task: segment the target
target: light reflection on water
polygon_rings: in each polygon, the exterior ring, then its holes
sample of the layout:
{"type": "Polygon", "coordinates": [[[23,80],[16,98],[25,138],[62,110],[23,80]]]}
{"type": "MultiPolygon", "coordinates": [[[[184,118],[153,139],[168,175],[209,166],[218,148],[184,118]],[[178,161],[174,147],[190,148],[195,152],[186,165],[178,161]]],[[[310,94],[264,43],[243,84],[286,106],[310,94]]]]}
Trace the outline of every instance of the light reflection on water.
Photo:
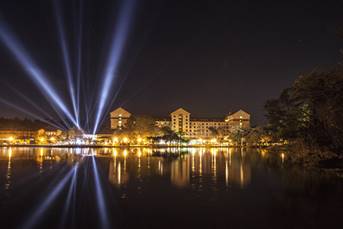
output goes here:
{"type": "MultiPolygon", "coordinates": [[[[6,203],[4,208],[0,207],[0,214],[7,216],[0,219],[0,225],[5,219],[25,218],[33,207],[47,195],[43,190],[48,190],[49,182],[62,168],[71,168],[80,161],[76,180],[67,184],[59,201],[63,204],[59,211],[55,205],[49,206],[63,218],[63,224],[68,225],[70,219],[66,219],[66,206],[73,206],[75,218],[73,224],[80,228],[91,225],[96,227],[99,217],[95,206],[99,203],[99,195],[106,202],[103,207],[109,210],[111,224],[124,221],[125,229],[146,223],[144,228],[149,228],[154,222],[156,214],[162,219],[158,223],[168,220],[168,214],[178,218],[187,213],[189,218],[184,227],[178,224],[178,228],[186,228],[195,223],[201,228],[211,228],[213,222],[220,228],[227,226],[227,222],[216,217],[222,214],[231,219],[233,225],[237,222],[245,222],[245,226],[251,226],[250,222],[245,220],[243,215],[252,213],[258,215],[251,222],[274,225],[274,221],[268,222],[264,220],[275,217],[275,223],[281,219],[289,221],[286,228],[294,226],[299,219],[291,214],[302,217],[303,211],[297,209],[317,208],[322,212],[315,198],[322,198],[335,202],[343,201],[343,185],[341,180],[321,178],[316,174],[308,173],[301,169],[288,168],[287,163],[287,152],[271,152],[266,149],[226,148],[178,148],[162,149],[140,148],[70,149],[64,148],[5,148],[0,148],[0,203],[6,203]],[[71,190],[75,190],[72,205],[63,202],[71,196],[71,190]],[[142,217],[142,221],[130,221],[131,216],[142,217]],[[321,187],[329,187],[323,198],[321,187]],[[208,221],[199,220],[205,212],[208,221]],[[169,209],[167,215],[163,214],[166,205],[169,209]],[[95,173],[100,178],[93,183],[95,173]],[[114,213],[119,209],[121,217],[114,213]],[[285,217],[295,217],[293,221],[285,217]],[[309,200],[309,191],[313,197],[309,200]],[[298,195],[304,201],[299,202],[298,195]],[[96,190],[95,185],[102,188],[96,190]],[[224,212],[230,212],[229,216],[224,212]],[[302,206],[305,202],[307,207],[302,206]]],[[[341,212],[343,205],[328,205],[335,208],[335,212],[341,212]]],[[[315,212],[306,220],[314,219],[315,212]]],[[[52,227],[46,221],[44,227],[52,227]]],[[[324,215],[322,221],[326,221],[328,216],[324,215]]],[[[308,226],[307,221],[300,225],[308,226]]]]}
{"type": "Polygon", "coordinates": [[[164,151],[148,149],[113,149],[110,155],[106,149],[97,156],[113,156],[109,161],[109,170],[108,174],[109,180],[113,185],[120,187],[132,181],[150,176],[156,176],[169,177],[170,181],[175,187],[184,188],[190,186],[192,182],[197,183],[201,177],[207,178],[214,186],[224,178],[226,186],[233,185],[238,185],[242,187],[246,186],[251,181],[251,167],[244,160],[244,149],[229,149],[210,149],[209,152],[204,149],[192,149],[189,154],[181,154],[176,158],[170,158],[162,153],[168,153],[173,151],[164,151]],[[127,164],[129,164],[129,172],[127,169],[127,164]],[[154,155],[158,152],[158,156],[154,155]]]}

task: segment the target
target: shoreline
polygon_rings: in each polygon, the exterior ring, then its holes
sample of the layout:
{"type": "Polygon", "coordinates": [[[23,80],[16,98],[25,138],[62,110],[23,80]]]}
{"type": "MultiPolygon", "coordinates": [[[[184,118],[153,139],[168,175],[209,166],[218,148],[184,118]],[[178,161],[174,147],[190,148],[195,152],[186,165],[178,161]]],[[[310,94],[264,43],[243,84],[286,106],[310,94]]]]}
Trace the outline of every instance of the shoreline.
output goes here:
{"type": "Polygon", "coordinates": [[[28,148],[157,148],[155,149],[162,148],[213,148],[266,148],[262,146],[238,146],[232,145],[234,146],[203,145],[198,145],[188,146],[180,145],[182,146],[174,145],[116,145],[112,146],[108,145],[35,145],[29,144],[31,145],[0,145],[1,148],[7,147],[28,148]]]}

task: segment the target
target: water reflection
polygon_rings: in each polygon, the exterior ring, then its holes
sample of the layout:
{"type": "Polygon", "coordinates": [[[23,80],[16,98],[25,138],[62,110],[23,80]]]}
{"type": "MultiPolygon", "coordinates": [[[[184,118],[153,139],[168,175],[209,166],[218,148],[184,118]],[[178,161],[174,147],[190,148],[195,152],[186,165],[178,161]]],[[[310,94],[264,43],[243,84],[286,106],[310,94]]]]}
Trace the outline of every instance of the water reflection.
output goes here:
{"type": "Polygon", "coordinates": [[[123,153],[123,157],[118,157],[117,150],[116,153],[113,154],[113,157],[111,161],[110,159],[109,166],[109,171],[108,175],[110,183],[115,185],[119,187],[123,184],[125,184],[128,180],[126,169],[127,151],[124,151],[123,153]]]}
{"type": "MultiPolygon", "coordinates": [[[[203,182],[209,182],[213,186],[220,185],[224,182],[225,186],[236,185],[244,187],[250,183],[251,177],[251,169],[250,164],[245,162],[245,153],[243,149],[193,149],[187,154],[181,154],[177,157],[171,156],[167,156],[172,150],[165,149],[161,150],[144,149],[113,149],[112,154],[112,158],[109,162],[109,171],[108,169],[109,182],[119,187],[131,181],[135,182],[147,177],[155,176],[170,177],[170,183],[176,187],[185,188],[191,184],[195,184],[203,182]],[[126,168],[129,163],[129,169],[126,168]]],[[[106,156],[107,152],[103,151],[100,155],[106,156]]]]}
{"type": "MultiPolygon", "coordinates": [[[[34,150],[25,148],[17,149],[14,155],[11,148],[5,149],[4,147],[2,155],[2,160],[6,158],[7,162],[7,167],[5,188],[8,189],[11,183],[11,171],[13,164],[13,156],[16,160],[20,159],[30,160],[34,158],[40,174],[44,171],[45,167],[50,168],[53,164],[65,161],[67,164],[72,165],[83,156],[95,155],[98,157],[105,158],[108,165],[108,179],[110,183],[119,187],[129,182],[136,182],[148,177],[159,177],[168,178],[174,187],[184,188],[189,187],[191,183],[196,185],[205,182],[209,183],[213,186],[222,185],[229,187],[236,185],[244,187],[250,183],[251,179],[251,163],[246,161],[249,157],[243,148],[225,148],[221,149],[215,148],[211,149],[199,148],[176,150],[178,149],[162,149],[140,148],[121,149],[121,148],[91,150],[87,149],[79,149],[39,148],[34,150]]],[[[261,150],[260,154],[262,158],[266,156],[266,150],[261,150]]],[[[284,152],[281,155],[281,162],[284,163],[285,157],[284,152]]]]}
{"type": "MultiPolygon", "coordinates": [[[[140,228],[150,228],[160,217],[159,226],[171,219],[178,221],[171,228],[190,228],[197,223],[206,228],[214,228],[213,221],[218,222],[218,228],[227,228],[229,216],[230,224],[250,226],[247,215],[253,215],[251,219],[268,220],[262,225],[268,225],[275,217],[274,228],[282,221],[292,222],[292,216],[295,223],[286,228],[294,228],[304,213],[308,214],[307,209],[320,208],[319,204],[331,204],[328,208],[335,208],[335,212],[340,213],[343,209],[335,203],[342,203],[342,185],[338,182],[322,190],[327,184],[316,176],[312,177],[300,170],[292,171],[287,165],[287,152],[273,152],[265,149],[225,148],[156,149],[146,148],[71,149],[57,148],[0,148],[0,182],[0,200],[4,200],[0,206],[1,222],[11,222],[16,229],[17,218],[26,219],[26,225],[41,225],[43,219],[47,218],[45,228],[53,228],[49,222],[55,220],[56,225],[66,225],[60,228],[70,228],[72,220],[80,228],[99,228],[99,220],[104,225],[123,219],[123,228],[139,228],[141,223],[145,224],[140,228]],[[183,219],[186,213],[189,224],[185,226],[178,219],[183,219]],[[319,203],[320,195],[325,195],[323,199],[331,202],[323,201],[319,203]],[[284,218],[284,211],[290,217],[284,218]],[[47,212],[54,212],[53,217],[47,212]],[[170,211],[165,211],[167,205],[170,211]],[[118,211],[124,214],[119,216],[118,211]],[[140,219],[136,221],[131,218],[140,219]]],[[[335,222],[331,218],[322,222],[335,222]]],[[[300,228],[306,228],[306,223],[300,228]]],[[[254,221],[254,225],[260,221],[254,221]]]]}
{"type": "Polygon", "coordinates": [[[12,148],[9,148],[7,154],[8,154],[8,158],[7,169],[6,178],[5,189],[8,190],[10,189],[11,184],[12,164],[12,148]]]}
{"type": "Polygon", "coordinates": [[[188,185],[190,182],[190,173],[191,175],[190,166],[190,161],[188,155],[187,157],[183,157],[177,160],[172,161],[171,164],[171,169],[170,173],[171,183],[176,186],[180,187],[184,187],[188,185]]]}

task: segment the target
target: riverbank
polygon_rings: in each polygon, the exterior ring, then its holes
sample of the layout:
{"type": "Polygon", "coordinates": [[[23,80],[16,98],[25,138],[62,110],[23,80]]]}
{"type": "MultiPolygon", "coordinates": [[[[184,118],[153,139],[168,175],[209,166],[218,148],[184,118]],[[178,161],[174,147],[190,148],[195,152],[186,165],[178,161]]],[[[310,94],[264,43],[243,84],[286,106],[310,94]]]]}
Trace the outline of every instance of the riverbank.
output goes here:
{"type": "Polygon", "coordinates": [[[343,170],[343,158],[338,155],[338,154],[327,149],[321,149],[313,147],[311,148],[299,142],[294,142],[296,143],[286,145],[278,146],[271,146],[267,148],[272,152],[279,152],[281,151],[285,153],[288,159],[291,164],[299,166],[310,169],[336,170],[340,171],[341,174],[343,170]]]}
{"type": "MultiPolygon", "coordinates": [[[[13,144],[11,145],[0,145],[0,147],[18,147],[23,148],[27,147],[36,148],[40,147],[41,148],[242,148],[242,146],[235,145],[182,145],[46,145],[32,144],[28,145],[22,144],[13,144]]],[[[265,147],[255,146],[249,146],[249,148],[263,148],[265,147]]],[[[245,148],[248,146],[243,146],[245,148]]]]}

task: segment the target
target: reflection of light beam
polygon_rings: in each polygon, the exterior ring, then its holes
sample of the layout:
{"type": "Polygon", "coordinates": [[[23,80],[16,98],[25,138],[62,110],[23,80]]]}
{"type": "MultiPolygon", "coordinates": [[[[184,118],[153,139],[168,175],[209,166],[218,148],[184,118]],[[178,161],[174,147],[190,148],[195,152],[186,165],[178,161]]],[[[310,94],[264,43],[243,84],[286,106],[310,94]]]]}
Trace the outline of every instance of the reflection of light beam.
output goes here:
{"type": "Polygon", "coordinates": [[[77,123],[65,105],[60,96],[59,96],[42,71],[37,65],[35,65],[33,61],[26,51],[20,43],[7,27],[4,23],[0,22],[0,39],[5,43],[7,47],[21,64],[23,68],[28,74],[37,87],[43,92],[45,96],[49,98],[48,102],[51,102],[59,108],[69,119],[74,125],[78,126],[77,123]]]}
{"type": "Polygon", "coordinates": [[[131,26],[135,7],[135,0],[126,0],[122,9],[119,15],[117,27],[115,33],[113,34],[113,38],[108,59],[103,78],[102,86],[100,89],[100,94],[99,103],[96,115],[94,128],[92,133],[95,134],[99,126],[101,119],[103,115],[105,106],[108,102],[111,88],[112,88],[113,82],[117,74],[118,69],[125,45],[128,38],[129,31],[131,26]]]}
{"type": "Polygon", "coordinates": [[[105,200],[104,195],[101,184],[97,166],[96,164],[94,154],[92,157],[92,167],[94,175],[95,186],[97,201],[98,208],[101,222],[102,226],[102,228],[110,228],[110,227],[107,209],[105,204],[105,200]]]}
{"type": "Polygon", "coordinates": [[[61,46],[63,57],[64,66],[65,68],[68,87],[75,115],[77,124],[79,124],[79,122],[78,118],[79,118],[77,105],[76,100],[75,90],[74,86],[72,70],[71,70],[69,53],[67,44],[66,39],[65,32],[63,28],[63,23],[64,25],[62,14],[60,9],[60,5],[58,4],[59,0],[54,0],[54,4],[55,14],[57,25],[59,37],[59,42],[61,46]]]}
{"type": "Polygon", "coordinates": [[[44,213],[51,205],[57,198],[60,193],[62,192],[71,176],[72,176],[76,167],[73,168],[75,169],[71,169],[64,177],[54,188],[49,194],[43,201],[41,205],[37,208],[25,223],[24,223],[22,228],[34,228],[34,227],[42,217],[44,213]]]}
{"type": "Polygon", "coordinates": [[[1,98],[0,97],[0,102],[6,104],[6,105],[11,107],[30,116],[33,118],[37,119],[43,122],[55,127],[59,129],[64,129],[66,128],[62,128],[62,127],[55,124],[46,120],[43,118],[31,112],[30,112],[23,108],[15,105],[1,98]]]}
{"type": "Polygon", "coordinates": [[[66,201],[65,204],[64,211],[63,209],[63,214],[61,222],[61,228],[63,228],[67,218],[70,207],[72,200],[72,198],[75,194],[76,187],[77,171],[78,167],[76,164],[74,171],[72,179],[71,184],[69,187],[69,188],[66,201]]]}

